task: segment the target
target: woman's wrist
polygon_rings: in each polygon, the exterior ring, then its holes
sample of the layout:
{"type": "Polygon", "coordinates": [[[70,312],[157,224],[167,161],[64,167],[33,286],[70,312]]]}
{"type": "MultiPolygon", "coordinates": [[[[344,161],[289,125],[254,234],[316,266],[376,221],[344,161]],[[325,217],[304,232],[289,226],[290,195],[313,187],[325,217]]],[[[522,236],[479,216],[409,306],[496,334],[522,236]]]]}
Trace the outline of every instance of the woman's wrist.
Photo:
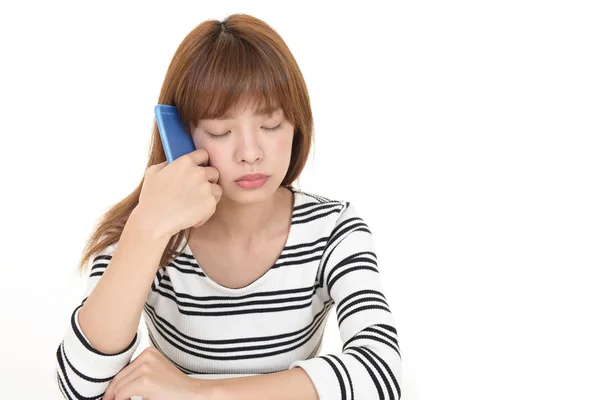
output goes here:
{"type": "Polygon", "coordinates": [[[152,214],[141,208],[137,205],[133,210],[127,222],[128,225],[139,234],[154,242],[167,244],[172,235],[161,228],[158,222],[153,218],[152,214]]]}
{"type": "Polygon", "coordinates": [[[218,379],[201,379],[197,378],[189,377],[193,381],[192,385],[194,388],[194,395],[193,399],[198,400],[228,400],[228,398],[224,390],[223,391],[223,386],[219,384],[218,379]]]}

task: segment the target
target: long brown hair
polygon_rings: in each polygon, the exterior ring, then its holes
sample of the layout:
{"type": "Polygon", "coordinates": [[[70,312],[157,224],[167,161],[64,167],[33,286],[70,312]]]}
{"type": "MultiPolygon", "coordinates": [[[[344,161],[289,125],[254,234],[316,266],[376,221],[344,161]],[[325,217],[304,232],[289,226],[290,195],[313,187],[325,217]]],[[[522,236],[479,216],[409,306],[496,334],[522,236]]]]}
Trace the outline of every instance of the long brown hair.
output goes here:
{"type": "MultiPolygon", "coordinates": [[[[252,16],[243,14],[233,14],[222,21],[208,20],[198,25],[186,36],[177,49],[168,68],[158,99],[159,104],[175,105],[186,127],[194,126],[200,119],[220,117],[245,99],[251,99],[267,109],[282,107],[285,117],[295,126],[290,165],[281,185],[290,185],[298,179],[307,161],[313,138],[313,119],[308,92],[303,76],[290,50],[277,32],[263,21],[252,16]]],[[[128,218],[138,203],[143,181],[143,176],[138,186],[126,197],[114,205],[100,218],[87,242],[77,269],[80,273],[84,273],[91,257],[119,240],[128,218]]],[[[166,161],[157,125],[154,120],[147,167],[166,161]]],[[[160,260],[160,267],[168,264],[175,256],[184,238],[189,241],[190,228],[172,236],[160,260]]]]}

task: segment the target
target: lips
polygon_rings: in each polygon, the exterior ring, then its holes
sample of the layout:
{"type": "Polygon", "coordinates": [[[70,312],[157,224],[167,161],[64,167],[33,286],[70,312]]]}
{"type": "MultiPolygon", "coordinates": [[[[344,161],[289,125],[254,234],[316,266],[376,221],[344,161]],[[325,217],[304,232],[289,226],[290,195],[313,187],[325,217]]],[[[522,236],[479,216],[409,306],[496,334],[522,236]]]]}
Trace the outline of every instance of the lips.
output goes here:
{"type": "Polygon", "coordinates": [[[255,181],[264,179],[268,177],[267,175],[259,173],[255,173],[253,174],[248,174],[238,178],[235,180],[236,182],[245,181],[255,181]]]}
{"type": "Polygon", "coordinates": [[[254,174],[248,174],[238,178],[235,182],[236,185],[244,189],[256,189],[261,187],[266,183],[270,176],[264,174],[256,173],[254,174]]]}

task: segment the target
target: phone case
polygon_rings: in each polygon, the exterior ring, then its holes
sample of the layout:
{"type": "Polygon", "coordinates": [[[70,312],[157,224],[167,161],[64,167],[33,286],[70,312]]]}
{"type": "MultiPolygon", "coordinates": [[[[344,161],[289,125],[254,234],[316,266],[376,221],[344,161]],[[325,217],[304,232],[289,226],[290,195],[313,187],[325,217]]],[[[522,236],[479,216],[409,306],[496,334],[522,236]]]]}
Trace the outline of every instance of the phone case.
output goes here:
{"type": "Polygon", "coordinates": [[[191,136],[186,129],[180,117],[176,107],[171,105],[157,104],[154,110],[160,136],[168,163],[170,163],[181,156],[196,150],[196,148],[191,136]]]}

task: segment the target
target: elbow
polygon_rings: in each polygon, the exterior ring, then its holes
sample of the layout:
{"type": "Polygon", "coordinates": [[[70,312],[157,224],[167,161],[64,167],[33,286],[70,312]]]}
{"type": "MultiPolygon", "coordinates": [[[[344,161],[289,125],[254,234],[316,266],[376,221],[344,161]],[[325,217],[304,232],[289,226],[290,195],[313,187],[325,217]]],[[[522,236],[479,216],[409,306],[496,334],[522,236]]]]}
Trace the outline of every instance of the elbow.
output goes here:
{"type": "Polygon", "coordinates": [[[55,366],[56,382],[58,389],[64,399],[69,399],[73,398],[67,393],[70,393],[67,388],[67,383],[68,379],[66,375],[66,369],[63,354],[62,356],[63,351],[62,349],[63,343],[61,343],[57,349],[55,362],[55,366]]]}
{"type": "Polygon", "coordinates": [[[64,341],[57,347],[55,366],[56,379],[58,388],[64,399],[100,399],[104,393],[112,378],[103,378],[99,379],[90,377],[85,374],[78,368],[74,366],[65,353],[64,345],[64,341]]]}
{"type": "Polygon", "coordinates": [[[370,343],[365,345],[349,347],[344,351],[358,361],[367,372],[374,389],[378,391],[373,394],[381,398],[401,399],[402,367],[402,361],[399,351],[392,351],[389,347],[381,346],[377,344],[370,343]]]}

